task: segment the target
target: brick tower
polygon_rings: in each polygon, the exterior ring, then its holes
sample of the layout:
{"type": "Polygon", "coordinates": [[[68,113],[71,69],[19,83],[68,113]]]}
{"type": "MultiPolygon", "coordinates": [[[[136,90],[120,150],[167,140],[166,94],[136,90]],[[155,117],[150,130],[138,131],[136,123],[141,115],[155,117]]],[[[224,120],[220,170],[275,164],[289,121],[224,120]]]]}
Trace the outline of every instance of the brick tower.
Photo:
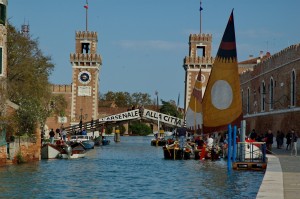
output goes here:
{"type": "Polygon", "coordinates": [[[212,34],[203,34],[191,34],[189,38],[189,56],[184,57],[184,62],[183,66],[185,71],[185,103],[184,101],[185,110],[187,109],[191,94],[193,90],[194,85],[197,78],[198,74],[201,74],[202,86],[202,96],[204,92],[206,87],[206,86],[211,70],[214,59],[211,55],[212,47],[212,34]]]}
{"type": "Polygon", "coordinates": [[[100,54],[97,54],[97,49],[98,37],[97,32],[89,31],[80,31],[76,32],[75,37],[75,53],[70,55],[70,61],[72,65],[72,86],[71,121],[71,125],[78,124],[81,120],[84,124],[84,122],[91,121],[91,119],[97,119],[98,115],[98,101],[99,79],[99,73],[102,62],[100,54]]]}
{"type": "MultiPolygon", "coordinates": [[[[6,29],[7,21],[6,17],[7,9],[7,0],[0,0],[0,116],[2,116],[6,114],[6,106],[7,92],[6,88],[7,76],[7,27],[6,29]]],[[[0,135],[1,133],[1,126],[0,128],[0,135]]]]}

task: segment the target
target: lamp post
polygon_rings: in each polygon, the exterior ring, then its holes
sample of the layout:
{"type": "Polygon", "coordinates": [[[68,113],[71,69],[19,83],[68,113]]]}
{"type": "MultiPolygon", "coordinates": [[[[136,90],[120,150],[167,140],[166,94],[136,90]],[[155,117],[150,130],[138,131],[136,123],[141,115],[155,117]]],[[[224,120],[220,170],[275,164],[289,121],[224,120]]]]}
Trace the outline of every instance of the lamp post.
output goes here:
{"type": "Polygon", "coordinates": [[[157,105],[158,119],[158,128],[157,126],[158,130],[158,135],[160,132],[160,121],[159,110],[159,106],[158,101],[159,103],[158,96],[158,91],[155,91],[155,94],[157,98],[157,105]]]}
{"type": "Polygon", "coordinates": [[[80,130],[82,130],[82,126],[83,122],[82,120],[86,120],[88,116],[88,114],[83,114],[85,115],[82,114],[83,110],[81,107],[80,112],[80,114],[78,118],[79,118],[80,122],[79,121],[79,126],[80,130]]]}

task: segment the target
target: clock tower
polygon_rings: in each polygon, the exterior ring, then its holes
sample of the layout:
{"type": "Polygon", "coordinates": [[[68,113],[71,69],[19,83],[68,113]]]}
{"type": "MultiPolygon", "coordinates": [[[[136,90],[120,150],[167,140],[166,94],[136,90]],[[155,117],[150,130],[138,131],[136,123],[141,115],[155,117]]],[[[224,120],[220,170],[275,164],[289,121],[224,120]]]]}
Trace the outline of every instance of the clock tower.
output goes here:
{"type": "Polygon", "coordinates": [[[70,54],[70,61],[72,65],[72,87],[71,110],[71,125],[75,125],[81,122],[85,122],[90,121],[98,118],[98,101],[99,79],[99,75],[100,69],[102,62],[100,54],[97,54],[97,50],[98,36],[97,32],[89,31],[79,31],[75,33],[75,53],[70,54]]]}

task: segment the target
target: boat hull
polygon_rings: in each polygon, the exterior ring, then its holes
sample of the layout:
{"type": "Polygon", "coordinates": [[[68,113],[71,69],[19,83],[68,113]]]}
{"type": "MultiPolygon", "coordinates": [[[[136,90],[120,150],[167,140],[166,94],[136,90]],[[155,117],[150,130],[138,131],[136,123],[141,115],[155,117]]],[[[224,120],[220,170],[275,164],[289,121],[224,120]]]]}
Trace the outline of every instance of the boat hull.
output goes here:
{"type": "Polygon", "coordinates": [[[48,143],[49,144],[45,144],[42,146],[41,153],[41,158],[44,159],[53,159],[57,158],[57,157],[61,152],[61,148],[56,146],[56,145],[48,143]]]}

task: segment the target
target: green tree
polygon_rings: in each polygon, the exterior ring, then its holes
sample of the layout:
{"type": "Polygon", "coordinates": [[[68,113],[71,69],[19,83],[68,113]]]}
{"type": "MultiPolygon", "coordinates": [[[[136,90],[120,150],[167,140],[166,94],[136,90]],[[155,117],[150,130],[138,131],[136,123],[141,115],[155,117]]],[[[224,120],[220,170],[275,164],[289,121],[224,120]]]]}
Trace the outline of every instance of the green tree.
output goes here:
{"type": "Polygon", "coordinates": [[[129,127],[129,128],[132,133],[132,134],[136,135],[145,136],[151,134],[152,132],[151,128],[148,126],[146,124],[135,121],[136,122],[132,122],[129,127]]]}
{"type": "Polygon", "coordinates": [[[21,134],[26,132],[31,133],[35,131],[37,123],[43,123],[49,115],[49,104],[51,97],[50,85],[48,79],[52,71],[54,66],[51,62],[51,58],[43,55],[42,51],[38,48],[38,41],[25,37],[18,31],[12,25],[8,24],[7,44],[8,76],[7,86],[8,96],[9,99],[20,106],[16,115],[18,122],[18,130],[21,134]]]}
{"type": "Polygon", "coordinates": [[[182,118],[182,115],[177,109],[176,103],[173,101],[172,100],[168,102],[161,100],[162,104],[161,109],[160,107],[160,112],[162,113],[176,117],[182,118]]]}

